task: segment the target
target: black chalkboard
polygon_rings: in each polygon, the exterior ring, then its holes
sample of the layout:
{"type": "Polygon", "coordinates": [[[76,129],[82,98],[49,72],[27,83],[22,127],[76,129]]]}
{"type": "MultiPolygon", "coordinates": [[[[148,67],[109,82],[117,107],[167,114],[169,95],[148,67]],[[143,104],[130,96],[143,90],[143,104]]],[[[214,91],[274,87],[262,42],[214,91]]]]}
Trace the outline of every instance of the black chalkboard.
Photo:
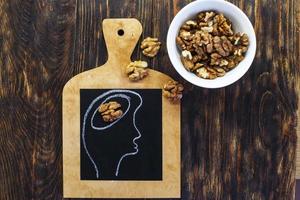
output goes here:
{"type": "Polygon", "coordinates": [[[162,94],[161,89],[136,89],[132,90],[118,89],[80,89],[80,95],[81,137],[80,166],[81,180],[162,180],[162,94]],[[99,112],[97,111],[100,104],[109,101],[116,101],[120,103],[124,113],[122,118],[111,123],[104,122],[99,112]]]}

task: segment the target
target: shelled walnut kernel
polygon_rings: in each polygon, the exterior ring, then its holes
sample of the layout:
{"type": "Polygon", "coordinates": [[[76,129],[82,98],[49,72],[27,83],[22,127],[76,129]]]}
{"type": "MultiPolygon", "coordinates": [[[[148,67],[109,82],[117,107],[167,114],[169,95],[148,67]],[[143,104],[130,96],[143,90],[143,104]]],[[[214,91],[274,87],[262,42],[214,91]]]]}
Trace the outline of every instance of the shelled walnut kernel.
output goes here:
{"type": "Polygon", "coordinates": [[[131,62],[126,68],[126,73],[129,79],[129,80],[134,81],[138,81],[144,78],[148,75],[148,71],[147,69],[148,65],[147,62],[143,61],[133,61],[135,62],[131,62]]]}
{"type": "Polygon", "coordinates": [[[123,115],[123,111],[121,110],[121,106],[118,102],[114,101],[109,101],[111,102],[101,104],[99,107],[98,111],[99,111],[102,117],[104,122],[110,122],[114,121],[119,118],[123,115]]]}
{"type": "Polygon", "coordinates": [[[144,39],[141,44],[141,49],[143,49],[143,53],[145,56],[152,57],[156,56],[160,48],[161,42],[158,41],[158,38],[154,38],[148,37],[144,39]]]}
{"type": "Polygon", "coordinates": [[[232,27],[232,23],[223,14],[212,11],[204,11],[206,12],[201,12],[193,19],[187,21],[182,25],[176,38],[176,42],[181,51],[181,60],[185,68],[189,71],[204,79],[214,79],[225,75],[230,70],[237,66],[244,58],[249,46],[249,39],[246,33],[235,33],[232,27]]]}
{"type": "Polygon", "coordinates": [[[170,81],[166,83],[163,87],[163,96],[164,96],[169,99],[173,102],[175,102],[179,101],[182,97],[183,96],[182,93],[184,89],[183,85],[179,83],[176,81],[170,80],[170,81]]]}

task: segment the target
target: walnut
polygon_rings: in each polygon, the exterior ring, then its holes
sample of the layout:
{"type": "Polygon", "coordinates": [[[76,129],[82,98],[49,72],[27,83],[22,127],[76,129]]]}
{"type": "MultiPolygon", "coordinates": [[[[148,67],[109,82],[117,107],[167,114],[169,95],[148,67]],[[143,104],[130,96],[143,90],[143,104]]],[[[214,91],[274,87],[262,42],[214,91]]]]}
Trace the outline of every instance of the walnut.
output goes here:
{"type": "Polygon", "coordinates": [[[236,45],[249,46],[249,39],[247,34],[243,33],[236,33],[232,38],[232,40],[235,46],[236,45]]]}
{"type": "Polygon", "coordinates": [[[228,59],[228,66],[227,64],[226,68],[231,69],[233,69],[236,65],[235,61],[233,60],[235,59],[228,59]]]}
{"type": "Polygon", "coordinates": [[[228,66],[229,62],[225,59],[222,59],[220,62],[219,66],[221,67],[224,66],[228,66]]]}
{"type": "Polygon", "coordinates": [[[182,97],[183,96],[182,93],[184,89],[183,85],[179,83],[176,81],[171,80],[163,86],[163,96],[164,96],[169,99],[173,102],[175,102],[179,101],[182,97]]]}
{"type": "Polygon", "coordinates": [[[210,67],[206,67],[206,69],[209,74],[209,79],[214,79],[218,77],[217,71],[215,69],[210,67]]]}
{"type": "Polygon", "coordinates": [[[208,27],[209,26],[207,22],[199,22],[199,24],[198,24],[201,30],[202,27],[208,27]]]}
{"type": "Polygon", "coordinates": [[[154,38],[148,37],[142,41],[141,45],[141,49],[143,49],[143,53],[145,56],[152,57],[156,56],[160,48],[161,43],[159,42],[157,38],[154,38]]]}
{"type": "Polygon", "coordinates": [[[225,75],[226,73],[226,72],[223,68],[219,67],[214,67],[216,68],[212,68],[216,71],[218,77],[221,77],[225,75]]]}
{"type": "Polygon", "coordinates": [[[189,59],[187,60],[192,60],[192,55],[190,51],[184,50],[186,51],[182,51],[182,55],[183,57],[189,59]]]}
{"type": "Polygon", "coordinates": [[[191,29],[191,27],[189,25],[185,24],[184,23],[181,27],[182,30],[190,31],[191,29]]]}
{"type": "Polygon", "coordinates": [[[213,18],[216,14],[215,12],[206,12],[205,15],[204,21],[207,22],[213,18]]]}
{"type": "Polygon", "coordinates": [[[187,20],[189,21],[186,21],[184,25],[186,30],[190,30],[197,27],[198,25],[196,21],[192,20],[187,20]]]}
{"type": "Polygon", "coordinates": [[[202,59],[202,57],[198,55],[194,55],[192,58],[192,62],[195,63],[200,62],[202,59]]]}
{"type": "Polygon", "coordinates": [[[202,78],[207,79],[214,79],[218,77],[224,76],[226,73],[226,72],[223,68],[217,67],[211,68],[213,67],[209,67],[205,66],[207,67],[202,67],[197,70],[196,71],[196,75],[202,78]]]}
{"type": "Polygon", "coordinates": [[[213,25],[213,21],[210,21],[207,23],[208,27],[212,27],[213,25]]]}
{"type": "Polygon", "coordinates": [[[129,80],[134,81],[138,81],[144,78],[148,75],[148,72],[147,68],[148,66],[147,62],[143,61],[133,61],[135,62],[131,62],[126,68],[126,73],[128,76],[129,80]]]}
{"type": "Polygon", "coordinates": [[[200,69],[196,70],[196,75],[202,78],[207,79],[208,79],[210,75],[206,68],[205,67],[201,67],[203,68],[198,68],[200,69]]]}
{"type": "Polygon", "coordinates": [[[232,69],[239,63],[238,60],[237,61],[235,57],[237,56],[231,56],[227,58],[228,64],[226,67],[229,69],[232,69]]]}
{"type": "Polygon", "coordinates": [[[213,26],[213,30],[211,34],[214,36],[218,36],[219,35],[218,26],[217,24],[213,24],[212,28],[213,26]]]}
{"type": "Polygon", "coordinates": [[[195,41],[198,43],[199,43],[200,46],[205,46],[206,48],[206,52],[208,53],[212,53],[213,51],[213,43],[212,39],[213,41],[212,35],[206,32],[201,32],[200,35],[201,36],[199,41],[195,41]]]}
{"type": "Polygon", "coordinates": [[[197,56],[202,59],[205,60],[207,59],[207,55],[205,51],[205,49],[209,48],[209,44],[212,43],[212,39],[208,33],[200,32],[202,31],[197,31],[194,35],[194,37],[191,43],[193,43],[192,44],[194,48],[190,50],[193,51],[197,54],[194,56],[197,56]]]}
{"type": "Polygon", "coordinates": [[[249,45],[249,38],[247,34],[243,33],[241,34],[241,38],[240,42],[241,40],[241,45],[246,46],[248,47],[249,45]]]}
{"type": "Polygon", "coordinates": [[[181,29],[180,29],[178,37],[176,38],[176,42],[179,47],[184,50],[193,51],[194,49],[192,40],[193,40],[195,35],[188,31],[181,29]]]}
{"type": "Polygon", "coordinates": [[[204,43],[202,44],[207,45],[212,42],[212,37],[209,33],[205,32],[200,32],[201,34],[200,33],[201,39],[202,40],[198,42],[200,43],[204,43]]]}
{"type": "Polygon", "coordinates": [[[244,51],[240,48],[238,48],[234,51],[234,55],[239,56],[241,56],[243,52],[244,51]]]}
{"type": "Polygon", "coordinates": [[[176,39],[176,43],[181,50],[182,51],[181,60],[185,68],[189,71],[194,73],[201,78],[212,79],[223,76],[230,70],[239,64],[243,60],[249,45],[249,39],[247,35],[243,33],[234,33],[230,20],[220,13],[213,11],[206,11],[198,13],[195,18],[187,21],[183,24],[176,39]]]}
{"type": "Polygon", "coordinates": [[[212,33],[214,36],[219,35],[224,35],[229,36],[233,35],[233,32],[231,22],[222,14],[216,14],[213,19],[213,29],[212,33]]]}
{"type": "Polygon", "coordinates": [[[242,57],[240,56],[242,56],[247,52],[249,44],[249,39],[247,35],[247,34],[242,33],[239,33],[235,34],[232,38],[233,43],[234,41],[234,53],[232,53],[236,56],[242,57]]]}
{"type": "Polygon", "coordinates": [[[101,104],[98,109],[98,110],[102,117],[104,122],[110,122],[114,121],[119,118],[123,115],[123,111],[121,110],[121,106],[118,102],[114,101],[109,101],[111,102],[101,104]]]}
{"type": "Polygon", "coordinates": [[[201,29],[202,31],[210,33],[213,32],[213,27],[212,26],[210,27],[202,27],[201,29]]]}
{"type": "Polygon", "coordinates": [[[238,55],[235,55],[228,57],[228,65],[226,67],[229,69],[231,69],[238,65],[244,58],[244,57],[243,55],[239,56],[238,55]]]}
{"type": "Polygon", "coordinates": [[[207,58],[207,53],[206,55],[205,48],[203,47],[199,46],[194,49],[194,50],[197,54],[197,55],[201,57],[202,60],[206,60],[207,58]]]}
{"type": "Polygon", "coordinates": [[[226,20],[224,23],[219,26],[219,31],[222,32],[220,33],[225,35],[228,36],[233,35],[233,31],[231,27],[231,23],[230,25],[226,20]]]}
{"type": "Polygon", "coordinates": [[[205,16],[206,16],[206,12],[200,12],[197,16],[197,20],[200,22],[204,22],[205,16]]]}
{"type": "Polygon", "coordinates": [[[193,39],[193,34],[190,32],[185,30],[181,30],[179,33],[179,36],[184,40],[188,40],[189,41],[193,39]]]}
{"type": "Polygon", "coordinates": [[[235,46],[233,54],[238,56],[242,56],[243,55],[247,52],[248,48],[249,47],[241,46],[235,46]]]}
{"type": "Polygon", "coordinates": [[[235,56],[234,60],[236,64],[240,63],[244,58],[244,56],[240,55],[242,56],[235,56]]]}
{"type": "Polygon", "coordinates": [[[182,37],[177,36],[176,39],[176,43],[181,49],[186,50],[186,45],[182,39],[180,38],[182,37]]]}
{"type": "Polygon", "coordinates": [[[226,19],[224,15],[223,14],[219,14],[215,16],[213,20],[215,25],[216,23],[218,26],[224,23],[225,21],[226,23],[226,19]]]}
{"type": "Polygon", "coordinates": [[[190,51],[184,50],[183,52],[182,50],[181,60],[185,68],[190,71],[193,69],[194,65],[193,61],[192,60],[193,57],[192,56],[190,51]]]}
{"type": "Polygon", "coordinates": [[[192,70],[193,72],[197,71],[197,70],[205,65],[206,64],[200,63],[196,63],[193,68],[192,70]]]}
{"type": "Polygon", "coordinates": [[[185,22],[186,23],[182,25],[181,28],[182,29],[187,31],[191,31],[190,30],[197,27],[198,25],[196,21],[193,20],[189,20],[185,22]]]}
{"type": "Polygon", "coordinates": [[[229,40],[225,36],[219,37],[220,36],[215,36],[213,39],[214,46],[216,50],[220,55],[225,56],[229,56],[231,54],[233,47],[233,46],[229,40]]]}

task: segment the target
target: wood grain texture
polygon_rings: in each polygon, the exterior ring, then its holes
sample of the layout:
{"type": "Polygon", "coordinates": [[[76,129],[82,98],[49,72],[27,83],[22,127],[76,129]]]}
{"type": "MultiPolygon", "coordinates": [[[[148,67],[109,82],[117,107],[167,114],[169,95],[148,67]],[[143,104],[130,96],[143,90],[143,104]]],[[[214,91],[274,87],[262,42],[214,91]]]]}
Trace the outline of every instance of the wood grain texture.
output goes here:
{"type": "Polygon", "coordinates": [[[299,81],[300,33],[299,0],[276,1],[260,0],[230,0],[247,14],[256,28],[258,46],[256,58],[251,68],[241,80],[234,84],[225,88],[212,90],[195,87],[182,80],[172,67],[167,55],[165,43],[168,26],[176,13],[190,1],[187,0],[65,0],[0,0],[0,136],[0,199],[62,199],[62,140],[61,98],[63,85],[74,75],[103,64],[107,58],[100,22],[107,17],[135,17],[142,22],[144,30],[142,37],[155,35],[163,42],[162,48],[157,57],[151,60],[142,56],[140,49],[135,49],[132,59],[142,58],[150,63],[151,67],[183,82],[186,89],[182,103],[182,199],[272,199],[289,200],[294,198],[296,159],[298,97],[300,90],[299,81]]]}
{"type": "MultiPolygon", "coordinates": [[[[295,21],[295,28],[293,33],[295,37],[295,61],[296,65],[298,68],[299,70],[300,60],[300,36],[300,6],[297,6],[295,10],[294,9],[295,21]]],[[[298,109],[297,114],[297,139],[296,164],[296,178],[299,179],[300,179],[300,116],[300,109],[298,109]]],[[[296,78],[296,91],[300,91],[300,82],[299,78],[300,78],[298,75],[296,78]]],[[[300,105],[300,101],[299,94],[298,95],[298,106],[300,105]]],[[[298,74],[299,76],[299,71],[298,70],[298,74]]],[[[298,1],[298,5],[300,4],[298,1]]]]}

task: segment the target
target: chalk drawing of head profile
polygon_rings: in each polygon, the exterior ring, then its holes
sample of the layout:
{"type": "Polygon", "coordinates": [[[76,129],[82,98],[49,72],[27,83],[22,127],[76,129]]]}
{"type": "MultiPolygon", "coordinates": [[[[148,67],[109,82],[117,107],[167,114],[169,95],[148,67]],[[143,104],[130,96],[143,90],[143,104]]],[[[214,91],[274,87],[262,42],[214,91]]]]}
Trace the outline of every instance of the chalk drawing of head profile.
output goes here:
{"type": "Polygon", "coordinates": [[[106,177],[117,177],[121,174],[122,163],[126,157],[137,155],[139,151],[137,141],[142,136],[136,124],[136,116],[143,103],[141,95],[134,91],[128,90],[110,90],[95,98],[90,104],[85,112],[82,124],[82,130],[81,134],[82,140],[82,144],[84,148],[84,152],[87,156],[95,172],[95,179],[103,179],[106,177]],[[99,106],[103,103],[106,103],[113,100],[124,102],[122,104],[123,115],[118,119],[112,122],[108,123],[101,121],[101,117],[98,111],[99,106]]]}

